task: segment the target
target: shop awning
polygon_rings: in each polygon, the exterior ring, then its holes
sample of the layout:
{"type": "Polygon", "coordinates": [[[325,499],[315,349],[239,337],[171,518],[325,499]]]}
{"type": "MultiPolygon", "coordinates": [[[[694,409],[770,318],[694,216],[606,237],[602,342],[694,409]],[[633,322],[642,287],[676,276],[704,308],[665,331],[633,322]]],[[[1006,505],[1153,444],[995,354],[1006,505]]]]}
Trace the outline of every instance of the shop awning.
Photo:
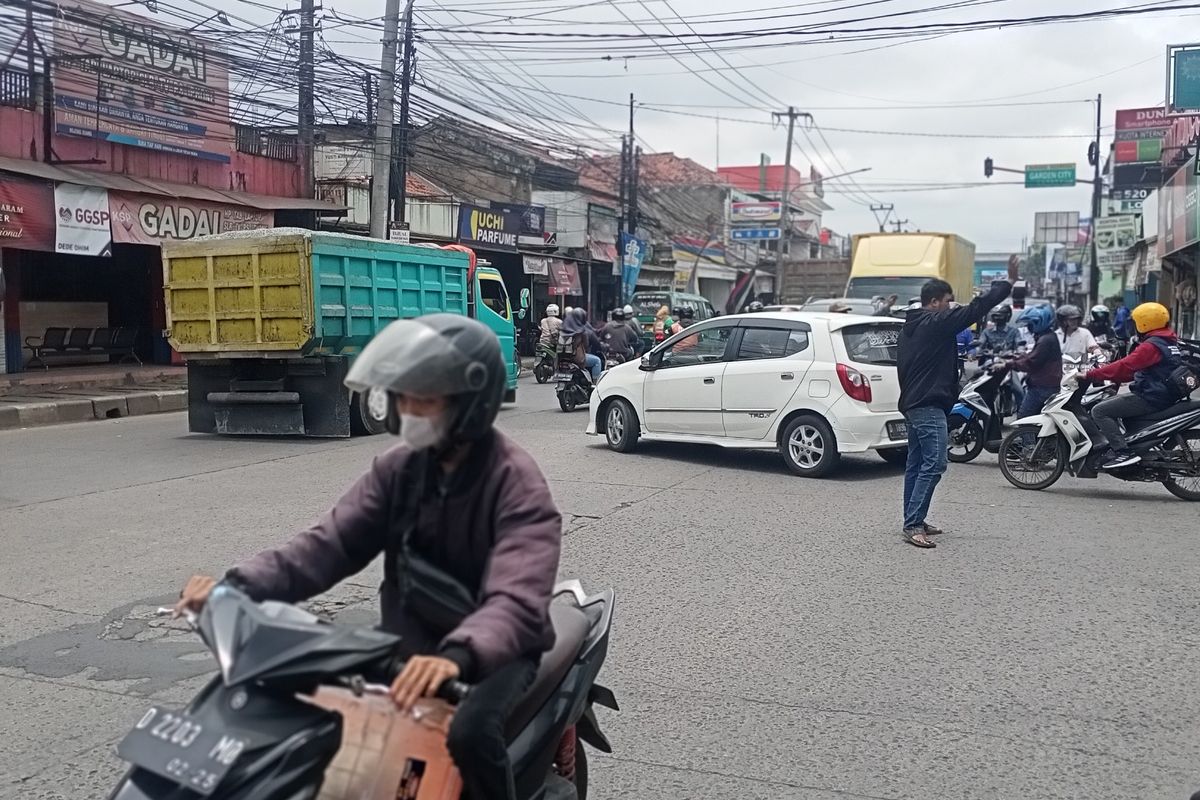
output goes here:
{"type": "Polygon", "coordinates": [[[218,190],[190,184],[181,184],[103,172],[92,171],[64,165],[56,165],[27,160],[0,157],[0,171],[33,177],[56,182],[98,187],[118,191],[206,201],[216,203],[241,205],[262,210],[311,210],[338,213],[346,210],[346,206],[315,199],[280,197],[241,192],[218,190]]]}

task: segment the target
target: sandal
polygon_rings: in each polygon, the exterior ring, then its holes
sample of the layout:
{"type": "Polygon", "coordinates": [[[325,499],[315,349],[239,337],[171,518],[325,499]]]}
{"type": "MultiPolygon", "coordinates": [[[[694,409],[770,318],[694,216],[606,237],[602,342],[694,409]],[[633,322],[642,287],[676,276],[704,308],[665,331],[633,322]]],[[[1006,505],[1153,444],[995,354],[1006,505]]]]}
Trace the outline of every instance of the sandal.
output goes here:
{"type": "Polygon", "coordinates": [[[905,534],[904,540],[910,544],[919,548],[927,549],[931,549],[937,546],[934,542],[924,539],[919,540],[915,537],[926,535],[924,531],[919,531],[911,533],[905,534]]]}

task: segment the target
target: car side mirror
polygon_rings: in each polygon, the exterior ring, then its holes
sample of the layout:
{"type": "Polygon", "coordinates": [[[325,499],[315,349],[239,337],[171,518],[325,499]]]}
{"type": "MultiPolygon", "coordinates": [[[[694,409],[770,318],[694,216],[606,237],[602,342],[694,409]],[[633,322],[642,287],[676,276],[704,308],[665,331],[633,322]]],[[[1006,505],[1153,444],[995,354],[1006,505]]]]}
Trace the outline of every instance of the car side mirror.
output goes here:
{"type": "Polygon", "coordinates": [[[527,309],[530,305],[530,290],[527,288],[523,288],[520,293],[519,298],[519,304],[521,309],[527,309]]]}
{"type": "Polygon", "coordinates": [[[659,364],[661,360],[661,353],[657,352],[652,352],[642,356],[640,360],[639,369],[643,371],[653,371],[659,364]]]}

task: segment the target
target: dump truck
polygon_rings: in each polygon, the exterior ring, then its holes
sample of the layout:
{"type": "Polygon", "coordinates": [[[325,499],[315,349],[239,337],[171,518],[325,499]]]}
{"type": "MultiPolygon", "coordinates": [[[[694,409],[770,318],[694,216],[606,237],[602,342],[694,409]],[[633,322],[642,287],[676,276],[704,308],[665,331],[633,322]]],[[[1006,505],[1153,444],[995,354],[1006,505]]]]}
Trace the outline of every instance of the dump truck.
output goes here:
{"type": "Polygon", "coordinates": [[[951,284],[958,300],[967,303],[973,296],[975,245],[955,234],[937,233],[867,233],[852,236],[851,265],[845,295],[852,298],[865,298],[898,296],[898,305],[905,305],[911,300],[920,296],[921,287],[931,278],[939,278],[951,284]]]}
{"type": "Polygon", "coordinates": [[[335,437],[382,432],[385,428],[388,398],[385,392],[352,393],[342,384],[352,361],[370,339],[392,321],[437,312],[463,314],[480,320],[496,333],[508,367],[508,402],[515,401],[517,372],[515,359],[514,316],[502,276],[465,247],[406,245],[344,234],[285,228],[277,228],[204,237],[163,244],[164,289],[168,342],[187,360],[189,431],[201,433],[335,437]]]}

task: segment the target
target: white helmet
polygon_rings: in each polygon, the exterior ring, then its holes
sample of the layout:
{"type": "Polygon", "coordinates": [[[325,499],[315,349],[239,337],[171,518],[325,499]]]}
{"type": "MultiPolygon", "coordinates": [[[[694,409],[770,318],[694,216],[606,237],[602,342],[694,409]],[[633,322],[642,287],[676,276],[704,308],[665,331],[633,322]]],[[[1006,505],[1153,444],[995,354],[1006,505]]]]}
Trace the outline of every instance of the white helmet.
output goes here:
{"type": "Polygon", "coordinates": [[[569,306],[565,306],[563,316],[565,317],[571,315],[573,308],[569,306]]]}
{"type": "Polygon", "coordinates": [[[632,306],[627,304],[623,307],[623,311],[627,318],[631,318],[634,314],[634,310],[632,306]]]}
{"type": "Polygon", "coordinates": [[[546,315],[551,317],[555,317],[559,316],[559,306],[556,304],[549,304],[546,308],[546,315]]]}

